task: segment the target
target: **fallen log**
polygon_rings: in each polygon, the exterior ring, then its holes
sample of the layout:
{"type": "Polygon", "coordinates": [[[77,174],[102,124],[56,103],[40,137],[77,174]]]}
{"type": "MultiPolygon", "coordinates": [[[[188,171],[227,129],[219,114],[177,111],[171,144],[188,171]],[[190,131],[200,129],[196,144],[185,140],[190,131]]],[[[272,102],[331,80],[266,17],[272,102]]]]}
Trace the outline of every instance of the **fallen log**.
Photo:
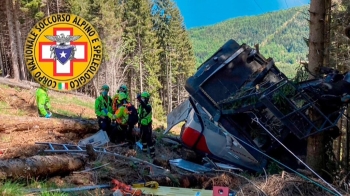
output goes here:
{"type": "Polygon", "coordinates": [[[34,156],[29,158],[23,159],[18,159],[0,160],[0,179],[21,179],[41,177],[46,177],[59,174],[67,174],[73,171],[78,170],[84,166],[86,161],[83,156],[56,155],[52,156],[34,156]]]}
{"type": "Polygon", "coordinates": [[[27,116],[23,117],[5,116],[1,116],[0,121],[0,132],[7,131],[14,131],[37,130],[49,130],[56,131],[62,133],[73,132],[78,134],[95,133],[98,129],[98,124],[96,120],[76,119],[65,119],[49,118],[51,119],[36,117],[29,117],[27,116]]]}

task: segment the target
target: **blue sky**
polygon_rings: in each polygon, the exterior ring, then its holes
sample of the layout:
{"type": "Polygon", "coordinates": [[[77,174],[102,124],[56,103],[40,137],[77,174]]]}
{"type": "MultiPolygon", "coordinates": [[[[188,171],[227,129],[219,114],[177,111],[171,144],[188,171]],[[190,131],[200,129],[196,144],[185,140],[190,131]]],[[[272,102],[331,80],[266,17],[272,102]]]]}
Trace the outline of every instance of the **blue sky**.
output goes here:
{"type": "Polygon", "coordinates": [[[212,25],[223,21],[232,18],[243,16],[249,16],[258,15],[269,12],[310,4],[310,0],[174,0],[178,7],[184,19],[184,22],[187,29],[203,26],[212,25]]]}

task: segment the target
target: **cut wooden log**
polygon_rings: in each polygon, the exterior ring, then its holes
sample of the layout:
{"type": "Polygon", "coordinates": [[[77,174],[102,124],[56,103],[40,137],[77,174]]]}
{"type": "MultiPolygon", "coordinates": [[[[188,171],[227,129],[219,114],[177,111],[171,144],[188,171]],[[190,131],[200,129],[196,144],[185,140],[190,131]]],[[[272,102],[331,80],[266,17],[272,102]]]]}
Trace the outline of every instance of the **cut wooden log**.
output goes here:
{"type": "Polygon", "coordinates": [[[75,133],[80,134],[93,133],[98,131],[98,124],[96,120],[76,119],[63,119],[49,118],[51,119],[36,117],[28,117],[0,116],[0,132],[7,131],[21,131],[37,129],[38,130],[49,130],[56,131],[62,133],[72,132],[75,133]]]}
{"type": "Polygon", "coordinates": [[[81,168],[85,165],[86,160],[81,156],[57,155],[52,156],[34,156],[29,158],[23,159],[18,159],[0,160],[0,179],[22,179],[39,177],[46,177],[54,175],[63,174],[67,174],[73,171],[79,170],[81,168]]]}

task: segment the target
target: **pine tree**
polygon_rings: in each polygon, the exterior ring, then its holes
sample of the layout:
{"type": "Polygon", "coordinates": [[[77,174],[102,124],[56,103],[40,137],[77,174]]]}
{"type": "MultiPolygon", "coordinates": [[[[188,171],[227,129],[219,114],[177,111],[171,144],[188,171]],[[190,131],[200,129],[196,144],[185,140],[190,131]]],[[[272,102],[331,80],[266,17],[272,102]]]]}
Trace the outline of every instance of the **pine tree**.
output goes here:
{"type": "Polygon", "coordinates": [[[160,92],[163,102],[163,106],[166,111],[169,112],[177,105],[181,103],[185,96],[185,91],[184,87],[185,79],[193,73],[195,65],[195,60],[188,34],[183,25],[183,20],[179,11],[175,4],[170,0],[157,0],[155,3],[153,15],[154,15],[154,26],[160,41],[161,53],[160,52],[161,64],[161,73],[158,79],[161,81],[163,88],[160,92]]]}
{"type": "Polygon", "coordinates": [[[151,13],[151,2],[147,0],[126,0],[124,2],[123,21],[125,24],[124,28],[123,39],[125,46],[125,56],[126,60],[125,62],[126,66],[129,66],[134,70],[129,72],[129,86],[132,88],[131,97],[135,96],[137,92],[148,91],[152,97],[151,101],[153,106],[154,113],[156,118],[163,116],[163,112],[161,106],[158,91],[161,86],[158,80],[158,74],[160,69],[158,40],[153,28],[151,13]]]}

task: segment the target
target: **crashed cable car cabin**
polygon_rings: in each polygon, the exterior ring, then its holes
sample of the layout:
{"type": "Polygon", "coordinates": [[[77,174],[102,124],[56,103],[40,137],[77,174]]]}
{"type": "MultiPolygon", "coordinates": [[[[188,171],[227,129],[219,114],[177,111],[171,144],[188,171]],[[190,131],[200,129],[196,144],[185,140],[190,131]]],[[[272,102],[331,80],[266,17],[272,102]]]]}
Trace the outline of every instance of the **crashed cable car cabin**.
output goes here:
{"type": "Polygon", "coordinates": [[[187,79],[185,87],[189,94],[189,99],[184,102],[167,115],[168,127],[165,133],[178,123],[185,121],[181,131],[180,138],[183,145],[202,155],[223,163],[231,164],[247,170],[261,172],[270,159],[265,154],[294,169],[298,166],[297,159],[282,146],[276,139],[280,141],[297,156],[306,156],[306,138],[313,134],[323,131],[331,132],[336,138],[339,131],[336,125],[344,110],[344,103],[340,102],[342,93],[326,86],[333,85],[347,85],[349,90],[349,83],[344,80],[344,75],[333,72],[327,74],[327,81],[323,78],[318,78],[297,83],[289,80],[275,65],[273,59],[266,59],[255,49],[244,44],[240,45],[235,40],[228,40],[219,50],[200,66],[195,74],[187,79]]]}

